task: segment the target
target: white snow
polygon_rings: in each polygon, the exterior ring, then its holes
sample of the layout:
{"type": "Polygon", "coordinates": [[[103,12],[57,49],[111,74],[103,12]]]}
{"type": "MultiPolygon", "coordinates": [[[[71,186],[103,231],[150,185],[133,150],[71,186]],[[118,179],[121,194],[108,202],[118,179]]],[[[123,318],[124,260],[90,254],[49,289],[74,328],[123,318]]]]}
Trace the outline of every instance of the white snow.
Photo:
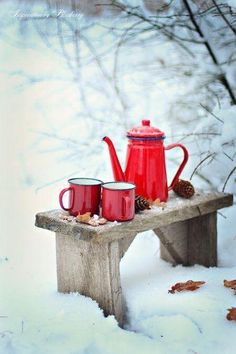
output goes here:
{"type": "Polygon", "coordinates": [[[236,0],[227,0],[228,5],[232,6],[232,7],[236,8],[236,0]]]}
{"type": "MultiPolygon", "coordinates": [[[[112,179],[107,150],[100,139],[109,133],[117,145],[119,157],[124,160],[126,140],[125,135],[126,128],[137,124],[146,112],[153,120],[153,124],[168,133],[182,132],[177,123],[170,128],[174,119],[179,116],[192,118],[192,112],[183,107],[171,111],[170,104],[176,101],[188,87],[185,83],[173,79],[172,85],[146,73],[131,72],[126,54],[121,59],[120,66],[124,65],[124,75],[118,80],[126,92],[131,92],[128,110],[123,122],[119,106],[108,83],[103,82],[92,63],[82,78],[89,88],[87,92],[88,102],[96,119],[91,118],[83,105],[75,82],[63,59],[39,40],[31,29],[26,37],[19,37],[19,29],[11,24],[16,20],[5,13],[15,14],[13,10],[4,3],[0,8],[5,15],[2,20],[6,26],[1,36],[0,69],[0,93],[1,97],[0,114],[0,140],[1,144],[0,163],[2,167],[0,177],[0,223],[1,227],[0,250],[0,354],[186,354],[235,354],[235,340],[236,323],[226,320],[227,308],[236,307],[236,297],[233,292],[223,286],[223,279],[236,279],[236,231],[235,206],[222,211],[218,216],[219,242],[219,267],[208,269],[197,265],[193,267],[173,267],[160,259],[158,238],[151,232],[138,235],[122,260],[120,266],[123,291],[127,305],[128,322],[125,329],[120,329],[113,316],[104,317],[96,302],[78,294],[65,295],[57,293],[55,239],[51,232],[35,228],[34,216],[37,212],[58,208],[58,192],[67,185],[67,179],[71,177],[93,177],[108,181],[112,179]],[[174,283],[191,279],[207,281],[202,288],[192,293],[168,294],[168,290],[174,283]],[[89,86],[92,77],[97,77],[96,88],[89,86]],[[143,84],[152,82],[152,90],[143,84]],[[163,117],[168,117],[167,111],[171,116],[171,122],[163,117]]],[[[204,123],[190,123],[184,132],[219,132],[220,136],[198,143],[198,135],[187,143],[192,155],[183,177],[188,178],[197,162],[202,159],[201,153],[209,150],[218,154],[218,160],[210,165],[203,164],[202,168],[215,187],[222,188],[226,171],[230,172],[236,163],[224,157],[222,153],[235,154],[235,108],[213,112],[224,121],[224,125],[210,115],[204,123]],[[233,138],[233,143],[224,150],[221,145],[233,138]]],[[[175,161],[168,154],[168,165],[172,176],[177,167],[175,161]]],[[[227,191],[235,191],[234,175],[227,185],[227,191]]],[[[157,48],[165,60],[168,45],[157,48]]],[[[206,187],[200,178],[194,176],[193,184],[206,187]]],[[[140,52],[126,53],[132,60],[140,52]]],[[[106,58],[105,65],[111,65],[111,60],[106,58]]],[[[150,59],[147,49],[144,60],[150,59]]],[[[98,43],[100,33],[96,33],[98,43]]]]}
{"type": "MultiPolygon", "coordinates": [[[[223,287],[223,279],[235,279],[236,269],[235,255],[236,243],[234,230],[224,230],[225,225],[220,224],[220,257],[220,267],[207,269],[201,266],[187,267],[178,266],[174,267],[159,259],[159,244],[156,236],[149,232],[138,235],[121,262],[121,271],[122,285],[128,308],[128,324],[125,331],[119,328],[112,315],[105,319],[96,302],[78,294],[65,295],[56,293],[56,277],[55,242],[54,237],[50,232],[34,228],[33,223],[33,216],[35,212],[49,206],[48,199],[58,192],[54,186],[49,192],[43,191],[35,195],[32,190],[17,192],[16,197],[18,201],[6,217],[13,220],[12,215],[19,213],[20,205],[24,199],[31,200],[31,204],[26,204],[18,219],[10,225],[6,236],[7,246],[2,254],[0,265],[1,299],[1,310],[0,319],[0,354],[17,353],[23,354],[34,353],[87,353],[91,354],[102,353],[120,354],[125,353],[207,353],[211,352],[232,354],[236,351],[233,342],[236,324],[226,321],[227,309],[235,305],[235,296],[232,291],[223,287]],[[168,294],[168,290],[175,282],[190,280],[206,280],[206,285],[194,293],[187,293],[168,294]]],[[[52,204],[56,207],[54,200],[52,204]]]]}

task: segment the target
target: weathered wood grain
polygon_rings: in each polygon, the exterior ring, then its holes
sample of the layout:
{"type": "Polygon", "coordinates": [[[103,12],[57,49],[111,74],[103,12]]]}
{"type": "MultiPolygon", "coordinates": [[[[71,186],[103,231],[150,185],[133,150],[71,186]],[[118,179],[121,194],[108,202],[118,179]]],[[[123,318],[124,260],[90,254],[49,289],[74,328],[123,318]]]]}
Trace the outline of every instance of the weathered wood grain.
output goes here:
{"type": "Polygon", "coordinates": [[[88,296],[97,301],[99,305],[103,310],[106,316],[111,314],[115,315],[118,322],[122,327],[124,320],[124,316],[122,292],[121,288],[119,264],[120,262],[120,250],[118,241],[114,241],[110,243],[100,244],[78,240],[75,236],[69,237],[57,232],[56,237],[57,271],[58,291],[63,293],[78,292],[83,295],[88,296]]]}
{"type": "Polygon", "coordinates": [[[217,266],[217,212],[206,214],[198,217],[179,222],[154,230],[160,240],[160,250],[161,258],[175,265],[177,264],[190,265],[199,264],[208,267],[213,266],[217,266]]]}
{"type": "Polygon", "coordinates": [[[136,235],[136,233],[133,233],[129,235],[125,235],[125,237],[121,239],[119,239],[120,258],[121,259],[124,255],[133,241],[136,235]]]}
{"type": "Polygon", "coordinates": [[[115,240],[121,239],[130,234],[158,228],[171,224],[175,222],[182,221],[210,213],[222,208],[232,205],[233,201],[233,195],[217,192],[197,192],[190,200],[184,200],[175,196],[174,194],[170,194],[169,200],[165,209],[163,210],[157,207],[143,212],[135,216],[135,217],[132,221],[120,223],[110,222],[104,225],[95,228],[91,226],[73,222],[69,223],[61,219],[60,217],[64,212],[61,210],[55,210],[36,214],[36,226],[53,231],[75,237],[82,240],[102,243],[111,242],[115,240]]]}
{"type": "Polygon", "coordinates": [[[159,228],[153,230],[160,240],[160,255],[162,259],[167,261],[175,265],[180,264],[187,265],[188,261],[187,245],[188,229],[188,221],[179,221],[181,222],[176,222],[166,226],[159,228]]]}
{"type": "Polygon", "coordinates": [[[213,212],[199,217],[193,218],[188,221],[187,251],[188,252],[187,259],[187,265],[201,264],[207,267],[217,266],[217,213],[213,212]]]}

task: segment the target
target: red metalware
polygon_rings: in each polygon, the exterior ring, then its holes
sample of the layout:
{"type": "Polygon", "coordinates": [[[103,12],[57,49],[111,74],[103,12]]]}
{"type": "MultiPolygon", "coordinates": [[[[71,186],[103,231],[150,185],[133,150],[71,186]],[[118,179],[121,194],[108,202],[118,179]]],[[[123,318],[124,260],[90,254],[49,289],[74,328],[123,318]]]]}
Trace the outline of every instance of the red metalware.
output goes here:
{"type": "Polygon", "coordinates": [[[59,195],[59,201],[61,208],[69,212],[70,215],[76,216],[79,214],[83,214],[87,212],[91,212],[91,214],[99,214],[99,210],[101,194],[101,185],[103,182],[99,180],[91,178],[73,178],[68,180],[70,186],[62,190],[59,195]],[[69,193],[69,208],[66,208],[63,203],[63,195],[68,191],[69,193]]]}
{"type": "Polygon", "coordinates": [[[142,120],[142,125],[132,129],[127,133],[128,141],[128,146],[126,158],[126,165],[125,172],[122,171],[113,143],[107,136],[102,139],[108,144],[111,161],[115,181],[124,181],[134,183],[136,186],[136,194],[140,195],[148,199],[154,200],[160,197],[160,201],[167,201],[168,197],[168,191],[172,189],[176,184],[188,160],[188,150],[181,144],[172,144],[166,147],[165,148],[163,142],[165,138],[164,133],[155,127],[150,126],[150,120],[142,120]],[[169,150],[177,147],[183,149],[184,156],[183,160],[176,173],[169,187],[168,188],[167,181],[165,155],[165,150],[169,150]]]}
{"type": "Polygon", "coordinates": [[[126,221],[134,219],[135,209],[135,185],[130,183],[120,182],[107,182],[102,185],[102,216],[110,221],[126,221]]]}

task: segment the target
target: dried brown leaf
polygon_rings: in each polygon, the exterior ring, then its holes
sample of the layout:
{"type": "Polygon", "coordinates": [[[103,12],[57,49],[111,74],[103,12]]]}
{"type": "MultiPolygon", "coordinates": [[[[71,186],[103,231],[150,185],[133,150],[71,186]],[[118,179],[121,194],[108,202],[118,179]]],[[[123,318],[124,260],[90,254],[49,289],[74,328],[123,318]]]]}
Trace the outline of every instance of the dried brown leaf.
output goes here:
{"type": "Polygon", "coordinates": [[[173,286],[171,288],[168,292],[174,294],[175,292],[188,291],[194,291],[196,290],[206,282],[202,281],[196,281],[188,280],[187,282],[179,283],[177,283],[173,286]]]}
{"type": "Polygon", "coordinates": [[[224,286],[228,288],[230,288],[234,290],[236,290],[236,280],[224,280],[224,286]]]}
{"type": "Polygon", "coordinates": [[[151,206],[154,206],[162,208],[163,211],[166,206],[166,203],[161,201],[160,198],[158,198],[154,200],[154,201],[150,199],[148,199],[148,201],[151,206]]]}
{"type": "Polygon", "coordinates": [[[80,215],[82,214],[78,214],[78,216],[76,218],[77,221],[81,223],[87,224],[91,226],[96,226],[103,225],[108,221],[104,218],[99,218],[97,215],[91,216],[91,212],[87,212],[87,213],[80,215]]]}
{"type": "Polygon", "coordinates": [[[231,320],[236,321],[236,308],[234,307],[230,308],[232,309],[228,309],[229,312],[226,317],[227,319],[227,320],[231,321],[233,321],[231,320]]]}
{"type": "Polygon", "coordinates": [[[88,223],[90,221],[91,217],[91,212],[87,212],[84,214],[78,214],[76,218],[77,220],[78,221],[84,223],[88,223]]]}
{"type": "Polygon", "coordinates": [[[154,200],[152,204],[158,206],[160,206],[161,200],[160,202],[160,198],[158,198],[154,200]]]}

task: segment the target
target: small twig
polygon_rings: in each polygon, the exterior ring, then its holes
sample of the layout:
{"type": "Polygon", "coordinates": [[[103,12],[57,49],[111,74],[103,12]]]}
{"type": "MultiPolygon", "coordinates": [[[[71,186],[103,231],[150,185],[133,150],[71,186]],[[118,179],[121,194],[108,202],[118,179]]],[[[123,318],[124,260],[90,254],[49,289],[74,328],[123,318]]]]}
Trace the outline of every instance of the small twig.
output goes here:
{"type": "Polygon", "coordinates": [[[188,319],[195,325],[199,332],[200,333],[201,333],[202,335],[203,331],[198,323],[198,322],[193,319],[191,319],[193,318],[185,314],[181,314],[188,319]]]}
{"type": "Polygon", "coordinates": [[[231,171],[227,177],[225,181],[224,185],[222,189],[222,192],[224,192],[227,184],[230,178],[236,170],[236,165],[231,171]]]}
{"type": "Polygon", "coordinates": [[[48,138],[56,139],[67,143],[67,144],[70,143],[70,144],[78,146],[79,142],[78,140],[73,139],[66,137],[57,135],[56,133],[52,133],[44,131],[40,131],[32,130],[33,133],[39,134],[48,138]]]}
{"type": "Polygon", "coordinates": [[[223,153],[226,157],[232,161],[234,161],[234,159],[229,156],[226,152],[223,152],[223,153]]]}
{"type": "Polygon", "coordinates": [[[217,214],[218,214],[224,218],[225,219],[227,219],[227,217],[222,213],[218,211],[217,210],[217,214]]]}
{"type": "Polygon", "coordinates": [[[74,175],[78,172],[80,171],[78,170],[75,171],[70,174],[66,176],[64,176],[55,180],[51,181],[40,186],[35,189],[36,194],[39,190],[40,190],[46,187],[50,186],[63,180],[69,178],[73,175],[74,175]]]}
{"type": "Polygon", "coordinates": [[[224,13],[221,9],[221,8],[217,3],[215,0],[212,0],[213,3],[217,9],[223,20],[224,20],[227,25],[231,30],[234,34],[235,36],[236,34],[236,30],[228,20],[224,13]]]}
{"type": "Polygon", "coordinates": [[[224,121],[218,117],[207,108],[207,107],[200,103],[200,106],[203,108],[216,119],[222,123],[224,123],[224,121]]]}
{"type": "Polygon", "coordinates": [[[175,134],[170,136],[173,138],[180,138],[178,137],[184,138],[194,136],[218,136],[222,135],[220,133],[210,132],[200,132],[198,133],[191,133],[175,134]]]}
{"type": "Polygon", "coordinates": [[[210,186],[212,189],[213,185],[211,180],[210,182],[210,178],[209,180],[208,178],[197,171],[196,170],[196,174],[195,172],[196,176],[197,176],[210,186]]]}
{"type": "Polygon", "coordinates": [[[214,157],[215,153],[213,153],[207,156],[202,160],[200,162],[195,168],[193,172],[190,177],[190,180],[192,180],[192,178],[197,170],[201,165],[201,164],[211,157],[214,157]]]}

